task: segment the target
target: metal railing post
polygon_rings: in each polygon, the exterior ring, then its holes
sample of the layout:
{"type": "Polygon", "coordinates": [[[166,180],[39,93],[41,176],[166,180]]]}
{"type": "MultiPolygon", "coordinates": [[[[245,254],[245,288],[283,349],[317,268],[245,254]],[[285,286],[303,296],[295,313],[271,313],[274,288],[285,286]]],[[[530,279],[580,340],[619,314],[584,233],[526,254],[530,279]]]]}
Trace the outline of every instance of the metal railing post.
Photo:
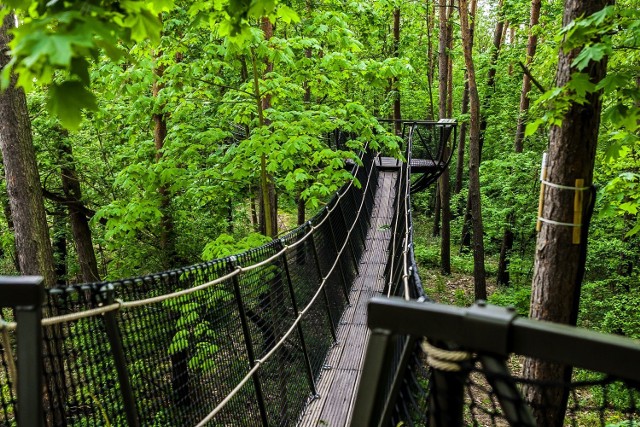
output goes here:
{"type": "MultiPolygon", "coordinates": [[[[318,395],[313,374],[313,370],[311,364],[302,327],[302,322],[298,322],[297,329],[303,352],[306,372],[307,374],[311,391],[314,396],[318,395]]],[[[282,253],[282,259],[283,265],[288,286],[295,318],[299,317],[299,311],[296,298],[290,274],[286,253],[282,253]]],[[[276,243],[278,250],[282,250],[283,246],[281,239],[277,239],[276,243]]]]}
{"type": "MultiPolygon", "coordinates": [[[[358,227],[360,231],[361,238],[363,247],[366,247],[366,228],[364,231],[362,226],[362,222],[358,217],[358,227]]],[[[351,195],[352,200],[354,208],[355,209],[357,208],[358,204],[355,195],[355,187],[352,186],[348,191],[351,195]]]]}
{"type": "Polygon", "coordinates": [[[42,399],[43,391],[43,335],[41,323],[42,317],[43,287],[43,278],[39,276],[26,276],[16,277],[0,276],[0,307],[15,307],[15,317],[17,325],[16,337],[17,343],[17,423],[18,427],[32,427],[42,426],[44,421],[43,403],[42,399]]]}
{"type": "MultiPolygon", "coordinates": [[[[238,276],[236,273],[232,278],[233,287],[236,301],[238,305],[238,309],[242,327],[243,334],[245,339],[245,344],[251,368],[255,367],[255,356],[245,309],[239,283],[238,276]]],[[[263,426],[267,427],[269,426],[268,417],[265,405],[264,396],[262,390],[261,383],[259,379],[259,372],[257,372],[252,377],[256,392],[261,419],[263,426]]],[[[234,271],[237,259],[235,256],[229,257],[229,270],[230,272],[234,271]]]]}
{"type": "Polygon", "coordinates": [[[338,267],[340,274],[342,284],[342,288],[344,293],[347,304],[350,304],[349,291],[347,286],[347,282],[345,276],[343,264],[343,260],[339,252],[335,234],[333,224],[329,218],[328,221],[330,228],[330,232],[335,252],[338,259],[338,267]]]}
{"type": "MultiPolygon", "coordinates": [[[[358,261],[357,259],[355,250],[353,246],[353,243],[349,238],[348,243],[351,254],[351,258],[357,275],[361,274],[360,273],[359,270],[358,261]]],[[[345,230],[348,231],[349,227],[345,216],[340,204],[338,203],[337,202],[336,207],[339,212],[344,224],[345,230]]]]}
{"type": "MultiPolygon", "coordinates": [[[[331,334],[334,342],[338,341],[337,340],[336,330],[336,325],[332,315],[328,296],[324,285],[322,291],[325,302],[326,309],[330,325],[331,334]]],[[[309,238],[312,249],[313,256],[315,261],[317,272],[320,282],[322,285],[323,278],[316,246],[314,236],[312,231],[309,238]]],[[[311,224],[310,220],[307,224],[307,231],[309,232],[311,228],[311,224]]]]}
{"type": "MultiPolygon", "coordinates": [[[[114,363],[117,374],[125,412],[129,427],[137,427],[140,425],[138,412],[136,402],[127,367],[126,359],[120,331],[117,321],[115,311],[110,311],[103,314],[103,320],[111,351],[114,359],[114,363]]],[[[106,305],[114,303],[114,288],[113,284],[109,284],[100,289],[102,302],[106,305]]]]}

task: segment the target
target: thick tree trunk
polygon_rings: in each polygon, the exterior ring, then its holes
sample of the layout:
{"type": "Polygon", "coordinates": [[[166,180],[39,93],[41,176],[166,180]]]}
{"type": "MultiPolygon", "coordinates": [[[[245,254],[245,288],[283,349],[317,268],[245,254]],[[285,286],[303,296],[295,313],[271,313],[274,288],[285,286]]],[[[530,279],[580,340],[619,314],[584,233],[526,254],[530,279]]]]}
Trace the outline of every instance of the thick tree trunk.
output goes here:
{"type": "MultiPolygon", "coordinates": [[[[526,120],[526,114],[528,110],[530,102],[528,95],[531,88],[531,80],[528,74],[524,72],[523,77],[518,120],[514,144],[515,152],[520,153],[523,151],[523,143],[526,120]]],[[[526,65],[530,65],[534,57],[537,46],[537,37],[533,29],[534,25],[538,25],[541,7],[541,0],[532,0],[531,7],[529,29],[529,34],[527,48],[526,65]]]]}
{"type": "MultiPolygon", "coordinates": [[[[588,223],[579,228],[542,222],[537,241],[530,312],[531,318],[566,324],[576,324],[581,283],[584,273],[588,223]]],[[[590,186],[592,181],[601,109],[600,92],[587,95],[587,102],[582,105],[571,102],[560,126],[553,126],[550,131],[546,181],[565,186],[590,186]]],[[[564,223],[575,223],[585,217],[590,195],[584,192],[545,186],[543,201],[542,218],[564,223]],[[574,212],[575,201],[584,193],[584,200],[578,210],[582,215],[579,220],[574,212]]],[[[540,387],[530,386],[525,391],[525,398],[535,405],[545,401],[558,406],[533,409],[538,425],[553,426],[562,426],[568,395],[560,388],[547,388],[543,391],[540,387]]],[[[570,378],[571,368],[557,364],[526,358],[523,369],[525,377],[540,381],[565,381],[570,378]]],[[[590,15],[608,4],[608,0],[566,0],[563,18],[563,27],[578,17],[590,15]]],[[[557,86],[566,85],[575,69],[570,66],[581,49],[565,52],[560,49],[556,78],[557,86]]],[[[582,72],[588,74],[592,83],[598,83],[606,74],[606,57],[598,62],[590,62],[582,72]]]]}
{"type": "MultiPolygon", "coordinates": [[[[24,90],[15,87],[16,77],[12,76],[10,86],[0,94],[0,147],[3,159],[7,189],[12,217],[14,222],[16,251],[21,274],[42,276],[46,287],[56,286],[55,266],[44,205],[42,191],[32,139],[30,120],[24,90]]],[[[44,371],[47,379],[44,398],[47,411],[47,425],[63,425],[65,418],[65,381],[60,349],[61,333],[58,328],[54,327],[46,330],[44,371]]],[[[7,52],[10,39],[9,30],[14,27],[14,16],[10,13],[4,18],[0,32],[0,51],[7,52]]],[[[11,58],[3,53],[0,57],[0,68],[5,67],[11,58]]],[[[46,311],[45,315],[53,314],[46,311]]]]}
{"type": "Polygon", "coordinates": [[[486,283],[484,261],[483,227],[481,209],[479,172],[480,154],[480,102],[476,82],[475,67],[472,55],[472,42],[469,24],[468,4],[467,0],[459,0],[459,8],[464,57],[468,73],[470,105],[469,182],[469,198],[471,205],[473,240],[474,270],[474,288],[475,299],[486,299],[486,283]]]}
{"type": "MultiPolygon", "coordinates": [[[[39,175],[32,141],[30,121],[24,91],[15,87],[15,77],[10,87],[0,94],[0,142],[5,170],[7,189],[15,231],[15,240],[21,273],[25,275],[43,275],[46,286],[50,287],[56,284],[55,270],[39,175]]],[[[0,34],[0,50],[5,51],[10,38],[7,32],[13,25],[13,14],[5,17],[0,34]]],[[[9,56],[2,54],[0,58],[0,69],[9,62],[9,56]]]]}

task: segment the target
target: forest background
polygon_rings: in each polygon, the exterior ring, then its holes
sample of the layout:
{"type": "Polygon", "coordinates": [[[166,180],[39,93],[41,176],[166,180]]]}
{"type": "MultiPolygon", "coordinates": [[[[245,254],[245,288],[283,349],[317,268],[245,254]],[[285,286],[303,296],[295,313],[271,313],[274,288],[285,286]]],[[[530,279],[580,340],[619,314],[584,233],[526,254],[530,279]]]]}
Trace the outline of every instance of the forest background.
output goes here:
{"type": "MultiPolygon", "coordinates": [[[[348,146],[355,152],[366,143],[398,156],[398,140],[383,133],[375,118],[435,119],[454,116],[461,124],[458,152],[439,186],[416,196],[416,255],[433,297],[477,270],[477,250],[470,251],[468,149],[469,96],[459,3],[451,1],[395,2],[256,2],[248,5],[218,1],[93,3],[89,4],[10,2],[6,5],[21,9],[17,31],[13,15],[5,14],[0,41],[13,55],[2,59],[4,87],[17,83],[27,90],[22,119],[15,121],[20,147],[3,144],[4,179],[0,191],[0,270],[4,274],[39,272],[49,285],[114,279],[174,268],[253,247],[302,222],[350,178],[342,166],[353,152],[329,150],[322,136],[338,128],[358,136],[348,146]],[[31,207],[26,213],[11,208],[16,195],[5,185],[18,179],[8,170],[31,159],[37,168],[22,187],[31,207]],[[31,260],[20,258],[22,241],[39,242],[31,260]],[[33,221],[25,230],[16,224],[33,221]]],[[[549,127],[560,123],[569,103],[585,104],[590,94],[601,93],[603,105],[593,180],[597,188],[581,303],[580,324],[605,331],[640,338],[638,287],[640,177],[638,151],[638,122],[640,118],[640,28],[638,0],[621,1],[562,29],[563,2],[504,0],[497,3],[470,3],[470,31],[480,111],[481,160],[479,166],[484,264],[491,301],[515,305],[524,314],[528,314],[533,272],[541,159],[549,140],[549,127]],[[557,52],[570,46],[583,46],[569,83],[556,88],[557,52]],[[609,58],[606,77],[593,83],[582,72],[589,62],[609,58]]],[[[9,125],[8,111],[20,104],[18,95],[4,92],[0,120],[9,125]]],[[[478,277],[473,292],[458,287],[452,299],[465,305],[479,295],[478,277]]]]}

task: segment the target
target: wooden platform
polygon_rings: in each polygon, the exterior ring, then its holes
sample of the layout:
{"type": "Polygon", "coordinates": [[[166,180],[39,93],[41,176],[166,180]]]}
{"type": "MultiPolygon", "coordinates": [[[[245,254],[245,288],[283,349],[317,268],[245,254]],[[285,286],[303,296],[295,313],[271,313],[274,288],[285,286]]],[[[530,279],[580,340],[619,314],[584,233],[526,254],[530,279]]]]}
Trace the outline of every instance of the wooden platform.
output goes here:
{"type": "Polygon", "coordinates": [[[307,405],[298,423],[300,427],[318,426],[331,427],[341,427],[349,424],[362,367],[365,349],[368,340],[369,332],[366,323],[367,304],[370,298],[381,293],[384,283],[384,272],[388,246],[391,236],[390,226],[393,218],[397,173],[393,171],[381,171],[378,180],[378,189],[372,214],[371,227],[368,231],[365,252],[360,262],[359,269],[360,273],[353,283],[350,295],[351,306],[347,307],[341,319],[337,332],[337,343],[329,352],[325,361],[325,368],[317,384],[317,389],[320,396],[307,405]]]}
{"type": "MultiPolygon", "coordinates": [[[[422,173],[434,171],[444,166],[440,163],[437,163],[431,160],[421,159],[416,158],[411,160],[411,169],[412,173],[422,173]]],[[[391,157],[379,157],[376,162],[377,166],[382,170],[398,170],[403,162],[391,157]]]]}

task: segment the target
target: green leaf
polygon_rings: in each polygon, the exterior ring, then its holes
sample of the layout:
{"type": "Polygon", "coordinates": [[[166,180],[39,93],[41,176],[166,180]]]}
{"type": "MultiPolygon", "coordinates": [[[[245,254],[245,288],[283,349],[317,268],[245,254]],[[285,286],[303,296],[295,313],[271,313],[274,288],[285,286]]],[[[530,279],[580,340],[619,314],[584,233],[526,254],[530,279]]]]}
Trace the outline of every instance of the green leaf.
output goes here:
{"type": "Polygon", "coordinates": [[[542,124],[543,124],[544,120],[542,119],[538,119],[533,122],[527,124],[526,126],[525,133],[525,137],[533,135],[542,124]]]}
{"type": "Polygon", "coordinates": [[[51,85],[48,95],[47,104],[48,111],[54,116],[58,118],[63,126],[70,130],[77,130],[82,119],[82,109],[97,110],[97,105],[95,96],[81,83],[77,81],[67,81],[60,84],[55,84],[51,85]]]}

